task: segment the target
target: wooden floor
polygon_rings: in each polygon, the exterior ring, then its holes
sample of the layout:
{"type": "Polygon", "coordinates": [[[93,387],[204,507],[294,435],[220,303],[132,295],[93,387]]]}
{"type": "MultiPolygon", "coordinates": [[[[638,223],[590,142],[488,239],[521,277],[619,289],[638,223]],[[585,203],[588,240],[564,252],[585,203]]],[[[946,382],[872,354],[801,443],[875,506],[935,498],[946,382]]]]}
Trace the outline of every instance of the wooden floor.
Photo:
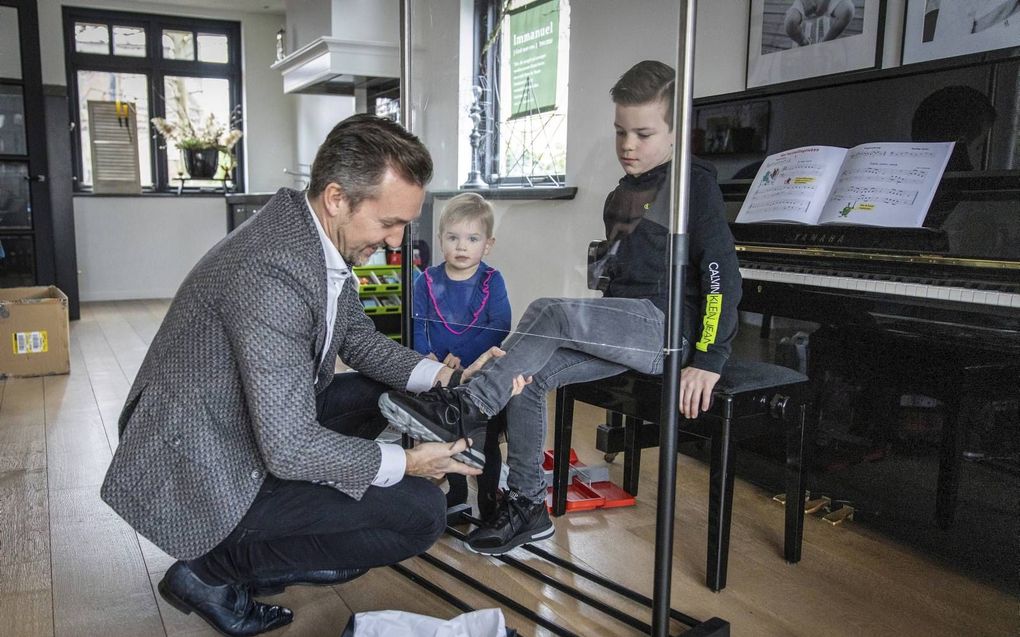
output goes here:
{"type": "MultiPolygon", "coordinates": [[[[168,305],[163,301],[84,304],[81,320],[72,324],[71,375],[0,381],[0,635],[35,635],[124,637],[215,634],[198,618],[175,611],[153,591],[172,559],[136,534],[98,499],[99,487],[117,441],[116,422],[124,397],[168,305]]],[[[788,566],[781,557],[783,509],[758,488],[738,481],[735,491],[728,588],[717,594],[704,588],[707,472],[702,463],[680,456],[672,607],[702,620],[716,615],[730,621],[734,635],[954,635],[1020,635],[1018,601],[1005,593],[967,579],[852,522],[835,528],[815,517],[807,518],[802,563],[788,566]]],[[[568,515],[556,520],[557,534],[539,546],[568,557],[624,585],[651,595],[657,450],[647,450],[642,461],[641,495],[635,507],[568,515]]],[[[349,584],[330,588],[293,587],[272,600],[295,610],[295,622],[273,635],[339,635],[352,612],[394,608],[449,618],[458,612],[388,568],[380,568],[349,584]]],[[[447,537],[431,552],[537,609],[544,616],[583,635],[630,635],[639,633],[494,560],[469,553],[447,537]]],[[[495,605],[415,558],[406,566],[480,608],[495,605]]],[[[583,426],[573,436],[581,459],[592,464],[602,462],[583,426]]],[[[507,612],[508,624],[527,636],[551,634],[507,612]]],[[[512,555],[545,571],[556,572],[520,549],[512,555]]],[[[579,422],[595,423],[600,413],[578,405],[579,422]]],[[[611,468],[614,481],[621,481],[619,461],[611,468]]],[[[642,608],[620,605],[648,620],[642,608]]]]}

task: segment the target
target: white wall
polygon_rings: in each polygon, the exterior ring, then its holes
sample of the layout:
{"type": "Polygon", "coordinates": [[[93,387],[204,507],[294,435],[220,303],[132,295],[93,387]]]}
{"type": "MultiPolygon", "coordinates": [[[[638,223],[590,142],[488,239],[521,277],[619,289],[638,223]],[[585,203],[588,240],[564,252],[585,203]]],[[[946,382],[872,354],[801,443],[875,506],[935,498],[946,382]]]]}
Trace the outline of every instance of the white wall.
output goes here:
{"type": "MultiPolygon", "coordinates": [[[[209,247],[226,234],[225,205],[222,197],[175,198],[78,196],[74,198],[80,293],[82,300],[171,297],[186,273],[209,247]]],[[[295,142],[295,97],[283,95],[281,74],[268,68],[275,58],[275,34],[284,23],[283,14],[223,12],[217,10],[121,0],[92,0],[86,4],[93,8],[161,14],[169,14],[240,21],[244,78],[243,102],[246,135],[243,139],[247,190],[251,192],[270,191],[293,184],[292,178],[283,173],[284,168],[296,168],[295,142]]],[[[66,85],[63,43],[62,5],[85,4],[58,0],[38,0],[43,80],[45,84],[66,85]]]]}
{"type": "Polygon", "coordinates": [[[132,197],[80,197],[75,199],[75,227],[81,301],[113,300],[172,297],[188,272],[207,250],[226,234],[226,208],[222,197],[151,197],[143,201],[132,197]]]}
{"type": "MultiPolygon", "coordinates": [[[[296,119],[294,123],[296,130],[296,166],[293,171],[308,173],[319,146],[337,123],[355,113],[355,98],[351,96],[319,95],[296,95],[296,119]]],[[[291,187],[302,187],[307,184],[307,176],[302,183],[294,183],[291,187]]]]}

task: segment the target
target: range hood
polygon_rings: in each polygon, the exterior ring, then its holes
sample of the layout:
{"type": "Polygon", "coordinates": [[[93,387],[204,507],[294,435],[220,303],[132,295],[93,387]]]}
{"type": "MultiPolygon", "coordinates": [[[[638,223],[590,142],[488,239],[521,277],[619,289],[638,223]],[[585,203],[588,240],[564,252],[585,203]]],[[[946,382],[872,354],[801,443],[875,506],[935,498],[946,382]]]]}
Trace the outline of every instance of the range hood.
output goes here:
{"type": "Polygon", "coordinates": [[[316,39],[272,65],[272,69],[282,72],[285,93],[354,95],[355,88],[388,88],[398,83],[400,70],[399,59],[399,46],[388,42],[344,39],[325,36],[316,39]]]}

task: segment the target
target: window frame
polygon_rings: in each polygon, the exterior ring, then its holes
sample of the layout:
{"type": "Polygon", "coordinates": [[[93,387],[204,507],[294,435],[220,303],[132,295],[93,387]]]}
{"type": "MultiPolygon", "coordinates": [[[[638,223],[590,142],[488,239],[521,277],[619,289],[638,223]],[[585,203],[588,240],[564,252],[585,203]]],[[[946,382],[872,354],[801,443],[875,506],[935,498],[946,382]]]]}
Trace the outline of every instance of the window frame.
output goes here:
{"type": "MultiPolygon", "coordinates": [[[[78,78],[78,71],[91,71],[140,74],[146,76],[150,118],[166,116],[166,105],[160,94],[167,76],[225,79],[229,82],[230,113],[242,105],[241,27],[240,22],[63,6],[65,65],[71,122],[74,128],[71,137],[73,160],[73,189],[76,194],[92,192],[92,188],[81,183],[83,165],[78,78]],[[162,29],[192,32],[196,59],[198,54],[198,34],[226,35],[228,39],[228,62],[220,63],[166,59],[162,57],[162,29]],[[74,26],[77,21],[105,25],[110,33],[110,52],[106,54],[81,53],[76,51],[74,26]],[[114,25],[142,27],[146,36],[146,57],[119,56],[113,54],[113,29],[114,25]]],[[[151,122],[147,122],[153,185],[143,187],[142,194],[176,192],[193,193],[208,192],[208,188],[184,185],[181,189],[169,178],[166,150],[156,142],[151,122]]],[[[235,147],[237,162],[233,187],[235,192],[245,192],[243,143],[235,147]]]]}
{"type": "Polygon", "coordinates": [[[470,82],[474,86],[482,75],[488,79],[487,96],[481,113],[480,130],[483,134],[479,148],[479,164],[482,170],[482,176],[491,188],[563,187],[566,183],[566,174],[553,175],[558,183],[534,184],[526,177],[512,177],[501,175],[496,183],[488,183],[491,175],[499,173],[501,143],[498,124],[500,120],[500,96],[499,91],[502,69],[502,30],[482,60],[481,53],[492,29],[500,19],[508,19],[510,2],[506,0],[474,0],[473,47],[474,74],[470,82]],[[505,5],[507,13],[500,15],[505,5]]]}

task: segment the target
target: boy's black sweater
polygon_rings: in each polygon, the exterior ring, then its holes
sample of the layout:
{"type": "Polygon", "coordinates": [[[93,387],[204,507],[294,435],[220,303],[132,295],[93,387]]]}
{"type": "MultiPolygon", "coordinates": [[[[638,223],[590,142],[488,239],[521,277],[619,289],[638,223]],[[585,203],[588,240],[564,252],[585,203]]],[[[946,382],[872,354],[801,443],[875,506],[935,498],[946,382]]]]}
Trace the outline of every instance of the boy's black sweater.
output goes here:
{"type": "MultiPolygon", "coordinates": [[[[690,210],[688,226],[690,263],[687,271],[685,291],[684,336],[695,345],[689,366],[720,373],[730,354],[738,323],[738,309],[742,288],[733,238],[726,220],[724,206],[713,165],[692,157],[690,189],[690,210]]],[[[665,313],[669,294],[669,222],[670,214],[668,181],[670,166],[669,161],[637,177],[626,175],[607,197],[603,213],[608,243],[604,275],[609,279],[604,294],[608,297],[647,298],[665,313]]]]}

